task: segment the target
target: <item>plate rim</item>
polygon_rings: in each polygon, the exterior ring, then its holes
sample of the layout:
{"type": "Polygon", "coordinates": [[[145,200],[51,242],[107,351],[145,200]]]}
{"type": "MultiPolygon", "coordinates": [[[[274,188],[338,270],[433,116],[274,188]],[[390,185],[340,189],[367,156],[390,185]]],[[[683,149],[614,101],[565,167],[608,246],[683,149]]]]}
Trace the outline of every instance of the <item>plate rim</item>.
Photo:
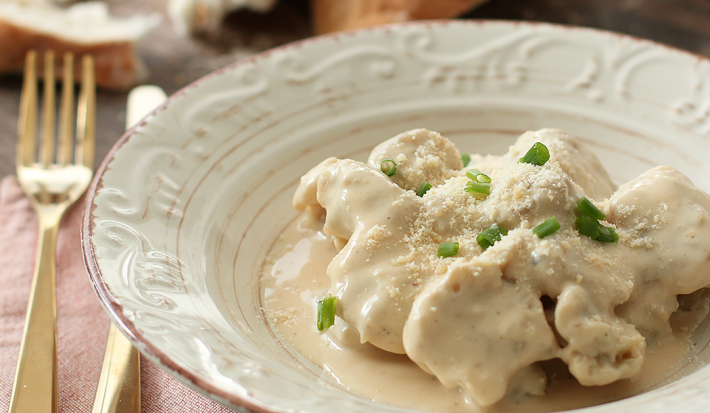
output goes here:
{"type": "Polygon", "coordinates": [[[278,407],[264,403],[254,396],[247,394],[242,396],[220,389],[172,360],[170,356],[148,340],[124,313],[122,304],[112,295],[100,269],[92,240],[94,231],[93,215],[96,208],[95,199],[98,193],[103,187],[103,178],[116,155],[127,142],[154,117],[160,112],[166,110],[174,100],[179,99],[191,90],[212,79],[225,73],[284,50],[297,49],[307,44],[327,41],[344,37],[354,37],[364,34],[381,32],[387,35],[402,27],[429,27],[498,25],[510,27],[512,31],[532,27],[545,27],[557,30],[568,30],[576,32],[587,32],[597,36],[625,39],[638,44],[644,44],[659,48],[671,53],[677,53],[710,64],[710,58],[687,50],[649,39],[604,29],[566,24],[532,21],[493,19],[441,19],[400,22],[384,25],[355,29],[315,36],[287,43],[246,57],[207,74],[184,86],[171,95],[166,100],[124,133],[111,148],[96,170],[91,183],[86,192],[81,223],[81,245],[82,255],[87,274],[99,301],[111,320],[142,354],[171,376],[199,393],[228,407],[261,413],[272,413],[279,411],[278,407]]]}

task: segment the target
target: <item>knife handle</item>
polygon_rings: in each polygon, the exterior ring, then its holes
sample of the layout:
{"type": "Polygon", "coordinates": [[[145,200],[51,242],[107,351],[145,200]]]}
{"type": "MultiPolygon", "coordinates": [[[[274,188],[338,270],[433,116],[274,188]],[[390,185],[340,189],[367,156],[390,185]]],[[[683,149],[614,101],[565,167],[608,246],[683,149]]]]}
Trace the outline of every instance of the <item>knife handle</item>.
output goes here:
{"type": "Polygon", "coordinates": [[[92,413],[139,413],[141,409],[140,357],[139,353],[129,340],[119,332],[112,322],[109,328],[107,343],[92,413]]]}
{"type": "Polygon", "coordinates": [[[129,93],[127,100],[126,127],[127,130],[134,126],[151,112],[163,103],[167,98],[165,93],[160,87],[153,85],[144,85],[133,88],[129,93]]]}

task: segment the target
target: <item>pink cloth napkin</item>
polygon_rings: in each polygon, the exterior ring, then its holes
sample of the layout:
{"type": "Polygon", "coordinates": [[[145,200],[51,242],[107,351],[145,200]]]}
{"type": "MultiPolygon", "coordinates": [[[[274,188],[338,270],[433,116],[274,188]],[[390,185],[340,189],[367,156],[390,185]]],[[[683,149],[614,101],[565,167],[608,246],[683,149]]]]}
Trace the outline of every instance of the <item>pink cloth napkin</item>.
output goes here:
{"type": "MultiPolygon", "coordinates": [[[[57,274],[59,412],[90,412],[100,372],[109,324],[109,319],[96,297],[85,270],[80,249],[80,225],[83,203],[81,199],[65,215],[58,235],[57,274]]],[[[0,412],[8,411],[35,259],[37,239],[37,222],[35,213],[29,201],[24,195],[15,177],[9,176],[0,182],[0,412]]],[[[171,377],[154,364],[142,357],[141,368],[142,411],[146,413],[185,412],[234,412],[202,396],[171,377]]]]}

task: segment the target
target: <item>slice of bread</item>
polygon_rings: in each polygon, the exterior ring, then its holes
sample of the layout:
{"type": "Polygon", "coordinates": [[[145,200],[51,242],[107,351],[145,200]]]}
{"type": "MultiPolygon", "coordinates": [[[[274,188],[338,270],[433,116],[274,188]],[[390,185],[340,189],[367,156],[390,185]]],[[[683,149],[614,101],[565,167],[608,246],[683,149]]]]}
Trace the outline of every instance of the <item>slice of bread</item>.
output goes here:
{"type": "Polygon", "coordinates": [[[246,8],[256,12],[265,13],[271,10],[275,5],[277,0],[170,0],[168,7],[168,13],[173,24],[177,32],[181,34],[212,33],[219,31],[225,17],[228,13],[242,8],[246,8]]]}
{"type": "Polygon", "coordinates": [[[483,3],[488,0],[311,0],[314,30],[318,34],[403,21],[450,18],[458,16],[483,3]]]}
{"type": "Polygon", "coordinates": [[[106,4],[97,2],[78,3],[66,9],[57,7],[45,0],[3,0],[0,4],[0,73],[21,72],[23,68],[25,55],[28,50],[33,49],[38,50],[38,56],[42,56],[44,50],[54,50],[57,56],[61,56],[64,52],[72,52],[76,59],[87,53],[94,55],[95,61],[97,86],[110,89],[127,89],[144,80],[147,74],[145,67],[135,53],[135,45],[138,40],[159,23],[160,17],[156,15],[131,17],[120,19],[109,16],[106,4]]]}

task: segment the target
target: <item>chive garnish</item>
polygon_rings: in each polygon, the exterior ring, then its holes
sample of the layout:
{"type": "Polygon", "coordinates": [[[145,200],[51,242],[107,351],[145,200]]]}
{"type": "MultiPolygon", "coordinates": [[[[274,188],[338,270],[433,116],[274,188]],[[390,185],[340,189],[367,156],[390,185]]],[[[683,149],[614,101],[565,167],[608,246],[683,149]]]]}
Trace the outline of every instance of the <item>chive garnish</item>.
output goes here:
{"type": "Polygon", "coordinates": [[[490,186],[491,178],[485,174],[475,169],[470,169],[466,171],[466,175],[471,181],[468,182],[465,187],[465,191],[469,192],[469,193],[486,195],[490,194],[490,186]]]}
{"type": "Polygon", "coordinates": [[[557,217],[552,216],[542,223],[537,226],[533,228],[533,232],[541,239],[556,232],[556,231],[560,229],[560,225],[556,218],[557,217]]]}
{"type": "Polygon", "coordinates": [[[461,159],[464,167],[468,166],[471,160],[471,156],[468,154],[461,154],[461,159]]]}
{"type": "Polygon", "coordinates": [[[438,246],[437,252],[437,256],[442,258],[449,257],[457,255],[459,248],[459,242],[450,242],[448,243],[443,243],[438,246]]]}
{"type": "Polygon", "coordinates": [[[389,158],[384,158],[381,162],[381,171],[386,175],[390,177],[394,175],[395,175],[396,171],[397,163],[396,165],[395,161],[389,158]]]}
{"type": "Polygon", "coordinates": [[[487,195],[490,194],[490,183],[482,183],[470,181],[465,185],[465,191],[470,193],[479,194],[483,194],[487,195]]]}
{"type": "Polygon", "coordinates": [[[417,193],[417,196],[422,197],[423,197],[426,192],[433,187],[432,186],[432,185],[425,181],[426,182],[423,182],[420,188],[417,193]]]}
{"type": "Polygon", "coordinates": [[[576,220],[575,225],[578,232],[600,242],[611,243],[618,242],[619,237],[614,228],[604,226],[598,221],[606,219],[606,215],[601,211],[586,197],[582,197],[577,204],[577,208],[581,214],[576,220]]]}
{"type": "Polygon", "coordinates": [[[600,225],[600,229],[598,238],[596,240],[600,242],[606,242],[611,243],[618,242],[619,237],[614,228],[600,225]]]}
{"type": "Polygon", "coordinates": [[[599,222],[595,220],[584,215],[582,215],[576,218],[575,227],[580,234],[588,236],[591,238],[596,240],[599,236],[600,230],[600,226],[599,222]]]}
{"type": "Polygon", "coordinates": [[[577,205],[578,210],[583,214],[590,218],[598,220],[603,220],[606,218],[606,214],[599,210],[590,200],[583,196],[579,201],[577,205]]]}
{"type": "Polygon", "coordinates": [[[611,243],[618,242],[619,237],[614,228],[603,226],[600,222],[585,215],[580,215],[575,222],[575,226],[580,234],[588,236],[593,239],[600,242],[611,243]]]}
{"type": "Polygon", "coordinates": [[[486,229],[480,233],[477,237],[477,241],[480,246],[485,250],[491,246],[496,242],[501,240],[502,236],[504,236],[508,233],[506,229],[494,223],[492,226],[486,229]]]}
{"type": "Polygon", "coordinates": [[[337,299],[338,298],[334,296],[330,296],[318,302],[318,312],[317,327],[320,332],[328,328],[334,324],[337,299]]]}
{"type": "Polygon", "coordinates": [[[475,169],[470,169],[466,171],[466,176],[470,179],[475,182],[484,183],[489,183],[491,182],[491,178],[485,174],[475,169]]]}
{"type": "Polygon", "coordinates": [[[488,176],[482,173],[476,176],[476,178],[477,182],[482,183],[489,183],[491,182],[491,178],[488,176]]]}
{"type": "Polygon", "coordinates": [[[520,158],[519,163],[527,163],[542,166],[549,160],[550,156],[548,148],[543,144],[537,141],[529,150],[524,157],[520,158]]]}

